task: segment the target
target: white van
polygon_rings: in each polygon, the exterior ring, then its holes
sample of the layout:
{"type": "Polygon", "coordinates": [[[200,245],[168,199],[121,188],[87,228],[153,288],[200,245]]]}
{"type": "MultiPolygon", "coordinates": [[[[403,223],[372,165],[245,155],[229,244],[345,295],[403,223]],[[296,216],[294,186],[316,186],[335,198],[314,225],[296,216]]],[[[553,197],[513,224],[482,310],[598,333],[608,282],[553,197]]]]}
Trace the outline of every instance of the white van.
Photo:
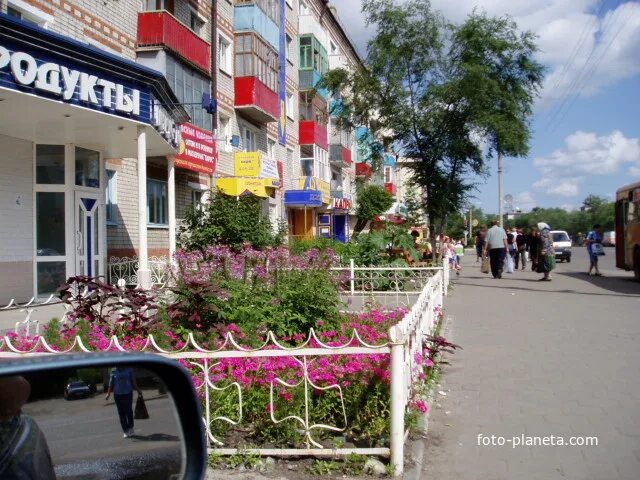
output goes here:
{"type": "Polygon", "coordinates": [[[553,244],[555,251],[555,256],[557,260],[571,262],[571,251],[572,243],[571,239],[566,231],[551,231],[550,233],[553,240],[553,244]]]}

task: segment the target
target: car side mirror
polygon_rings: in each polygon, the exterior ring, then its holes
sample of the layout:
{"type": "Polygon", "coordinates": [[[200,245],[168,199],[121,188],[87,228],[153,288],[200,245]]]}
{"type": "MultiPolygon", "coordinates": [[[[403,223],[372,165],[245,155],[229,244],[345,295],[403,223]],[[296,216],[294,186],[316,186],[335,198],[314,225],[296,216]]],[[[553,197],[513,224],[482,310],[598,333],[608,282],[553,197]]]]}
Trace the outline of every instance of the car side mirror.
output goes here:
{"type": "Polygon", "coordinates": [[[190,376],[179,363],[154,354],[103,353],[32,356],[6,360],[0,358],[0,479],[77,479],[106,480],[181,479],[194,480],[204,478],[206,463],[206,448],[200,401],[197,397],[190,376]]]}

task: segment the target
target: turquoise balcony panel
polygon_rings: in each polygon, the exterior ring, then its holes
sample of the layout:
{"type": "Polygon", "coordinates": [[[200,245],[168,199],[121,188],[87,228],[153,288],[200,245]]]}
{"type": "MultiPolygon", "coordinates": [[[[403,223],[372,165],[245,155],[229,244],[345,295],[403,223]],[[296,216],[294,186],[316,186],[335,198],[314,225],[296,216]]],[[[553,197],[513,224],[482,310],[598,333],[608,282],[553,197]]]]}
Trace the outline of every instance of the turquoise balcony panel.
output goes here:
{"type": "Polygon", "coordinates": [[[235,6],[234,13],[234,27],[235,31],[255,31],[260,35],[278,52],[280,48],[279,43],[279,28],[274,21],[269,18],[266,13],[255,5],[241,5],[235,6]]]}
{"type": "MultiPolygon", "coordinates": [[[[314,89],[321,78],[321,74],[319,72],[312,70],[299,70],[299,88],[301,91],[314,89]]],[[[322,96],[326,100],[329,96],[329,91],[325,88],[318,88],[316,90],[318,94],[322,96]]]]}
{"type": "Polygon", "coordinates": [[[385,155],[384,158],[384,165],[386,166],[390,166],[392,167],[396,165],[396,159],[394,156],[390,155],[385,155]]]}

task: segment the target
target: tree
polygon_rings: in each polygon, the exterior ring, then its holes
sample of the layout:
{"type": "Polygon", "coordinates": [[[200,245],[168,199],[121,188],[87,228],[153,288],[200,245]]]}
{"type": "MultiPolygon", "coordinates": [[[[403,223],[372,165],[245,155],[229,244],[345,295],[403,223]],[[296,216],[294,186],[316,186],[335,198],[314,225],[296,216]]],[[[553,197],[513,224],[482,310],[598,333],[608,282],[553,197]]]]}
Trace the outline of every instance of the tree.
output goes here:
{"type": "Polygon", "coordinates": [[[477,177],[487,175],[486,162],[496,150],[509,155],[521,156],[527,153],[530,134],[529,123],[532,102],[542,81],[542,67],[532,59],[536,49],[531,33],[520,33],[514,22],[507,18],[493,18],[473,12],[461,26],[448,25],[437,12],[433,12],[429,0],[409,0],[398,6],[391,0],[364,0],[363,9],[369,27],[377,29],[374,38],[369,42],[366,67],[351,73],[336,69],[324,76],[321,83],[333,93],[347,92],[337,116],[351,126],[366,125],[377,134],[389,137],[389,141],[405,156],[415,160],[412,164],[415,182],[428,194],[426,210],[431,220],[438,222],[439,231],[444,231],[449,215],[460,210],[475,191],[477,177]],[[483,141],[492,148],[485,151],[483,141]]]}
{"type": "Polygon", "coordinates": [[[179,233],[179,247],[188,250],[199,250],[204,252],[209,246],[218,245],[227,245],[239,250],[244,244],[248,243],[258,248],[281,243],[282,237],[282,232],[274,233],[273,226],[269,218],[263,215],[260,200],[254,196],[243,196],[236,198],[212,191],[208,200],[204,206],[194,207],[187,212],[179,233]]]}
{"type": "Polygon", "coordinates": [[[423,207],[422,200],[419,196],[416,186],[411,183],[407,187],[406,193],[404,199],[404,204],[407,210],[406,217],[406,223],[411,226],[422,226],[425,222],[425,215],[423,207]]]}
{"type": "Polygon", "coordinates": [[[357,236],[367,225],[371,221],[377,216],[384,214],[394,204],[394,198],[382,185],[372,184],[361,186],[357,192],[357,206],[356,211],[357,221],[354,230],[353,237],[357,236]]]}

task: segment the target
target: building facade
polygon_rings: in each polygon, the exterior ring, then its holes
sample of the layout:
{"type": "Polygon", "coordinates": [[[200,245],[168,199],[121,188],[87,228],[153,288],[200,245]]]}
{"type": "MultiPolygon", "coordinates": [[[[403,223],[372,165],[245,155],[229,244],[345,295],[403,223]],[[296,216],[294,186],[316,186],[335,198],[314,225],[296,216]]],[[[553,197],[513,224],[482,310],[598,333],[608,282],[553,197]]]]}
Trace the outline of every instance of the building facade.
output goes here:
{"type": "Polygon", "coordinates": [[[291,237],[325,237],[348,241],[350,217],[355,201],[355,134],[338,129],[330,111],[341,99],[315,87],[321,75],[332,67],[357,68],[361,62],[334,9],[322,0],[123,0],[116,2],[97,0],[5,0],[0,15],[0,219],[4,227],[0,236],[0,300],[48,296],[67,278],[75,275],[106,276],[111,260],[126,257],[138,259],[137,281],[144,286],[151,285],[150,257],[170,258],[176,247],[176,232],[187,208],[204,200],[212,188],[231,196],[255,195],[262,199],[263,211],[274,223],[287,222],[291,237]]]}

